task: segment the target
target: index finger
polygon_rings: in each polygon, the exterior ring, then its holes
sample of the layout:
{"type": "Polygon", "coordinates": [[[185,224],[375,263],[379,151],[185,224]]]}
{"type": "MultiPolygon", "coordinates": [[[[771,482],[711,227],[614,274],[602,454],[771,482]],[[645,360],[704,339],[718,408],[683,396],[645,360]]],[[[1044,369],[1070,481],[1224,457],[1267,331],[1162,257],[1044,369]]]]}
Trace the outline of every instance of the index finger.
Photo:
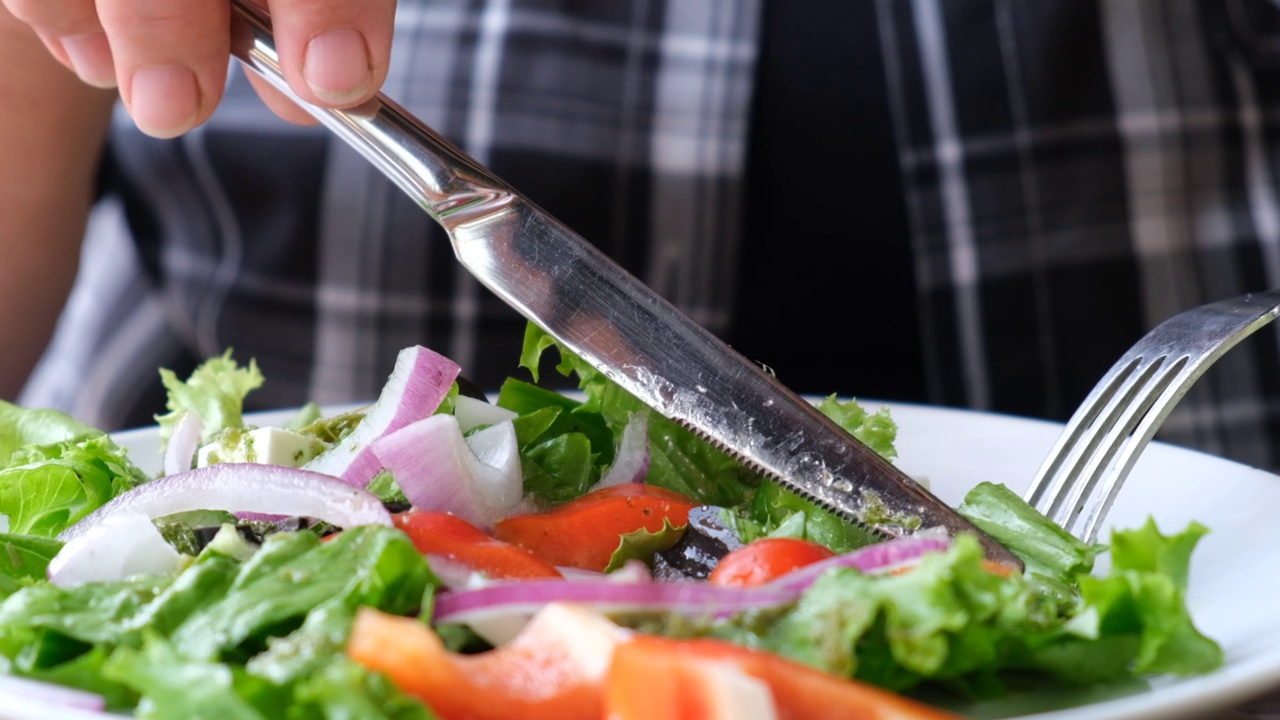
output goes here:
{"type": "Polygon", "coordinates": [[[32,28],[52,55],[86,82],[99,87],[111,87],[115,85],[115,76],[110,48],[98,19],[94,0],[0,0],[0,13],[6,12],[32,28]]]}

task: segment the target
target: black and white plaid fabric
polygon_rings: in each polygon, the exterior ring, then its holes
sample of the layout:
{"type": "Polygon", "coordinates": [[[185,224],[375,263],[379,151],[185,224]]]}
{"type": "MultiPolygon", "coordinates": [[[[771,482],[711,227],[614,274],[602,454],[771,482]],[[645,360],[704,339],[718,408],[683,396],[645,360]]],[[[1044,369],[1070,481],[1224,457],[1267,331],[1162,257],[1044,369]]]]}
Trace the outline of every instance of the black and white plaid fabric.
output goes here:
{"type": "MultiPolygon", "coordinates": [[[[645,1],[425,0],[400,4],[395,61],[385,90],[724,337],[797,389],[965,406],[1064,419],[1114,359],[1149,327],[1191,305],[1280,284],[1280,13],[1270,0],[877,0],[820,4],[732,0],[645,1]]],[[[228,100],[208,127],[175,142],[148,141],[117,122],[106,203],[87,246],[83,276],[57,339],[22,400],[61,407],[108,427],[145,421],[158,402],[155,366],[185,367],[228,346],[259,361],[270,380],[256,401],[266,406],[371,397],[400,347],[421,342],[453,356],[484,386],[510,373],[523,322],[464,275],[431,222],[364,163],[321,131],[288,127],[262,110],[235,71],[228,100]],[[134,246],[144,284],[125,282],[134,246]]],[[[1280,333],[1265,331],[1222,360],[1171,418],[1164,438],[1273,467],[1280,454],[1280,333]]]]}
{"type": "MultiPolygon", "coordinates": [[[[1052,417],[1067,415],[1104,369],[1148,328],[1188,307],[1249,291],[1280,287],[1280,208],[1277,202],[1277,115],[1280,86],[1276,5],[1264,0],[1036,1],[877,0],[880,34],[911,243],[929,400],[1052,417]]],[[[1278,335],[1271,330],[1231,354],[1187,397],[1162,436],[1259,464],[1274,465],[1280,440],[1278,335]]]]}
{"type": "MultiPolygon", "coordinates": [[[[208,125],[174,142],[141,137],[122,113],[116,119],[107,188],[112,199],[88,243],[81,282],[55,344],[24,395],[23,402],[69,408],[77,417],[108,427],[146,422],[161,401],[155,368],[164,364],[181,371],[229,346],[242,361],[255,357],[270,382],[252,398],[259,407],[376,397],[399,349],[420,342],[452,357],[479,383],[490,387],[515,370],[525,321],[469,278],[436,225],[364,160],[321,128],[301,130],[272,117],[233,66],[226,100],[208,125]],[[137,266],[130,268],[131,244],[139,249],[137,266]]],[[[384,91],[609,253],[712,329],[725,327],[735,250],[759,6],[741,0],[598,2],[534,0],[408,0],[399,4],[393,58],[384,91]]]]}

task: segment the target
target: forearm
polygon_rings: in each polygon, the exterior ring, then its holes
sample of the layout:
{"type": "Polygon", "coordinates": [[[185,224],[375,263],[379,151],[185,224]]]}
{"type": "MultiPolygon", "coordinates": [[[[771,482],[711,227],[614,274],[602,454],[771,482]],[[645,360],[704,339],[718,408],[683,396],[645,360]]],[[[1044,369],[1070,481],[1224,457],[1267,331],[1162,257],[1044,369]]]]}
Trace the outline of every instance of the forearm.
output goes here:
{"type": "Polygon", "coordinates": [[[9,70],[0,74],[0,398],[14,398],[48,342],[77,270],[80,243],[93,197],[96,172],[115,94],[86,86],[52,59],[29,28],[19,23],[0,5],[0,66],[9,70]]]}

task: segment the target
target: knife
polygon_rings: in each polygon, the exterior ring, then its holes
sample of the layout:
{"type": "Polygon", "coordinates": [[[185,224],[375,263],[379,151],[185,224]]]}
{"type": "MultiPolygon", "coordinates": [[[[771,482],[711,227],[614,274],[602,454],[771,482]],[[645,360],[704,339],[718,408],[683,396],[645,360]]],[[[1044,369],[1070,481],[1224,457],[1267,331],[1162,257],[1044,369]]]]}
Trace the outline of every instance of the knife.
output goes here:
{"type": "Polygon", "coordinates": [[[1021,569],[1021,561],[908,476],[678,310],[586,241],[382,94],[357,107],[336,111],[311,105],[291,92],[280,68],[268,15],[243,0],[232,0],[232,54],[352,146],[410,196],[446,231],[458,259],[479,282],[592,366],[660,414],[684,426],[753,469],[867,529],[886,537],[903,536],[921,528],[941,527],[949,534],[968,533],[979,537],[988,558],[1021,569]]]}

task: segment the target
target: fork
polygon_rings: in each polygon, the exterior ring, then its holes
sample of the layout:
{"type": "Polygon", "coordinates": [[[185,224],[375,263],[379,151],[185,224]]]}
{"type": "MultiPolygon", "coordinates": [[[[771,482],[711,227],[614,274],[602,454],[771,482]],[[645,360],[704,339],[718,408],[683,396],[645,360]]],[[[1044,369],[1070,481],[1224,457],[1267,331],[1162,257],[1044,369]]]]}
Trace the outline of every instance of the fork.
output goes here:
{"type": "Polygon", "coordinates": [[[1164,321],[1131,347],[1103,376],[1071,418],[1047,456],[1024,497],[1033,506],[1064,529],[1086,542],[1094,542],[1121,486],[1144,448],[1181,398],[1219,357],[1280,314],[1280,289],[1259,293],[1252,293],[1196,307],[1164,321]]]}

